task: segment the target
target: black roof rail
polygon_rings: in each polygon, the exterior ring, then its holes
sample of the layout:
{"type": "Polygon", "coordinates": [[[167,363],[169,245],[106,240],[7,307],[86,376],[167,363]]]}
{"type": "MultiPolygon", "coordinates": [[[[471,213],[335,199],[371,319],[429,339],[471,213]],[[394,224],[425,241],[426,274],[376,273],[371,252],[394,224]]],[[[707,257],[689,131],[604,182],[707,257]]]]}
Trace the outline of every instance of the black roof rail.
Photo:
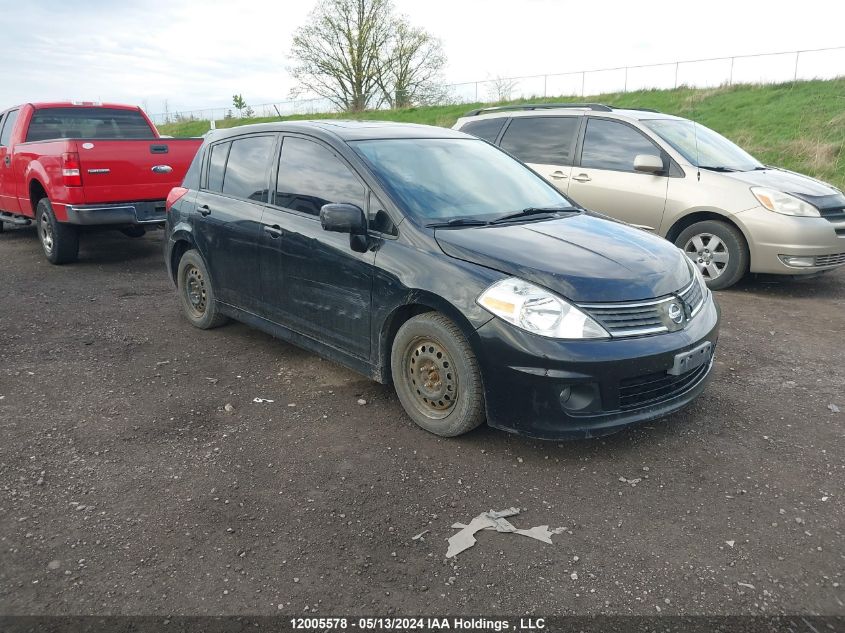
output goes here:
{"type": "Polygon", "coordinates": [[[611,112],[612,108],[604,104],[592,103],[542,103],[538,104],[526,104],[502,106],[496,106],[476,109],[465,114],[466,117],[472,116],[476,116],[483,113],[505,111],[537,110],[542,109],[571,108],[587,109],[595,111],[611,112]]]}
{"type": "Polygon", "coordinates": [[[660,111],[655,109],[650,108],[636,107],[616,106],[612,106],[611,109],[622,109],[635,111],[639,111],[655,113],[660,113],[660,111]]]}

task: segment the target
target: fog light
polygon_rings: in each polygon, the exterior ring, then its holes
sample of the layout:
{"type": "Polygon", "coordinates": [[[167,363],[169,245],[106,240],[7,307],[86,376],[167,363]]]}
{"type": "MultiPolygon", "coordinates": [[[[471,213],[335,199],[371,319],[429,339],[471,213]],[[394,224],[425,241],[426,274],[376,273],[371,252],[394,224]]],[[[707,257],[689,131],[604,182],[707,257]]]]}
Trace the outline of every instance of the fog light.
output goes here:
{"type": "Polygon", "coordinates": [[[598,401],[598,392],[594,383],[580,383],[578,384],[566,385],[561,391],[559,397],[561,405],[564,409],[572,411],[581,411],[589,408],[598,401]]]}
{"type": "Polygon", "coordinates": [[[779,255],[779,259],[786,265],[792,267],[812,267],[816,264],[813,256],[799,256],[779,255]]]}

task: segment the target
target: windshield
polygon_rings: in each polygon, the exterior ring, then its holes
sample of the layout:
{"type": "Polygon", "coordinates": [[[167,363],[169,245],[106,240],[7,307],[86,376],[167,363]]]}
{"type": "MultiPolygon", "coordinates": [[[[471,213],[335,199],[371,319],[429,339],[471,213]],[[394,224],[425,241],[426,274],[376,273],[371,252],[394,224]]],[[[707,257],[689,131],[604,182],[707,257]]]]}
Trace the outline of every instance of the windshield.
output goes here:
{"type": "Polygon", "coordinates": [[[725,137],[706,127],[688,120],[658,119],[642,121],[645,125],[657,134],[682,155],[690,164],[704,168],[713,168],[734,171],[749,171],[764,167],[760,162],[725,137]]]}
{"type": "Polygon", "coordinates": [[[351,146],[363,157],[402,207],[420,221],[427,223],[438,223],[461,219],[487,221],[528,208],[564,209],[572,206],[571,202],[541,178],[503,152],[478,139],[411,139],[401,138],[350,142],[351,146]]]}

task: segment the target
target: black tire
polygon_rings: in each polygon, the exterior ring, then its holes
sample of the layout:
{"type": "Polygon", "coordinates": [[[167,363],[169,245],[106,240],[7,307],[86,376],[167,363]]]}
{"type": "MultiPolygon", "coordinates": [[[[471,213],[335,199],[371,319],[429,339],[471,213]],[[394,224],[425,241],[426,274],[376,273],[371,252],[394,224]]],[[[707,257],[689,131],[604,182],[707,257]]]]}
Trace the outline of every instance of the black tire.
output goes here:
{"type": "Polygon", "coordinates": [[[228,319],[220,313],[215,298],[212,281],[205,264],[202,258],[196,250],[188,250],[183,255],[178,264],[177,281],[178,291],[183,313],[192,325],[201,329],[210,329],[218,327],[226,323],[228,319]]]}
{"type": "Polygon", "coordinates": [[[126,236],[132,238],[138,238],[143,237],[146,233],[146,229],[142,226],[137,225],[133,225],[119,230],[126,236]]]}
{"type": "Polygon", "coordinates": [[[0,222],[0,233],[2,233],[5,231],[4,224],[4,223],[1,219],[0,222]]]}
{"type": "Polygon", "coordinates": [[[46,198],[42,198],[37,204],[36,213],[36,226],[40,243],[47,259],[54,265],[59,265],[73,262],[78,259],[79,243],[79,232],[75,226],[58,222],[55,217],[50,201],[46,198]]]}
{"type": "Polygon", "coordinates": [[[404,409],[415,423],[427,431],[442,437],[453,437],[470,431],[486,421],[482,377],[476,358],[469,344],[458,326],[442,314],[431,312],[413,317],[401,326],[393,342],[391,354],[391,369],[395,390],[404,409]]]}
{"type": "Polygon", "coordinates": [[[719,290],[727,288],[738,282],[748,271],[750,258],[747,244],[742,233],[734,226],[718,220],[707,220],[693,224],[682,231],[675,240],[675,245],[682,249],[690,259],[702,272],[710,290],[719,290]]]}

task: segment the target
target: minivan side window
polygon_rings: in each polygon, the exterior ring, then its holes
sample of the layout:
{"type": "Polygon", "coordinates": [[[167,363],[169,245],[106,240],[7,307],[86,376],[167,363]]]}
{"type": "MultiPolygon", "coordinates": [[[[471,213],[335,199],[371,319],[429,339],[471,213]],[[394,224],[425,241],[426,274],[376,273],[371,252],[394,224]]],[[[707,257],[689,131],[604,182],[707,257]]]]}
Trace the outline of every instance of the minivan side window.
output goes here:
{"type": "Polygon", "coordinates": [[[460,128],[461,132],[470,134],[493,143],[497,137],[507,119],[506,117],[498,117],[469,122],[460,128]]]}
{"type": "Polygon", "coordinates": [[[210,191],[218,192],[222,191],[224,172],[229,152],[231,146],[231,142],[215,144],[211,148],[206,189],[210,191]]]}
{"type": "Polygon", "coordinates": [[[297,211],[318,216],[323,205],[330,203],[350,203],[366,209],[365,188],[349,167],[324,146],[312,141],[296,137],[286,137],[283,141],[279,164],[274,204],[297,211]]]}
{"type": "Polygon", "coordinates": [[[574,142],[582,117],[570,116],[568,117],[514,117],[506,131],[499,146],[527,163],[557,165],[571,165],[574,142]]]}
{"type": "Polygon", "coordinates": [[[275,136],[251,136],[233,141],[228,155],[223,182],[222,193],[236,197],[261,202],[268,202],[267,172],[270,165],[275,145],[275,136]]]}
{"type": "Polygon", "coordinates": [[[626,124],[606,119],[590,118],[587,125],[581,158],[581,167],[609,170],[634,172],[634,159],[639,154],[648,154],[661,156],[662,152],[643,134],[626,124]]]}
{"type": "Polygon", "coordinates": [[[15,125],[20,110],[13,110],[8,113],[3,124],[2,131],[0,131],[0,146],[8,146],[10,142],[12,131],[15,125]]]}

